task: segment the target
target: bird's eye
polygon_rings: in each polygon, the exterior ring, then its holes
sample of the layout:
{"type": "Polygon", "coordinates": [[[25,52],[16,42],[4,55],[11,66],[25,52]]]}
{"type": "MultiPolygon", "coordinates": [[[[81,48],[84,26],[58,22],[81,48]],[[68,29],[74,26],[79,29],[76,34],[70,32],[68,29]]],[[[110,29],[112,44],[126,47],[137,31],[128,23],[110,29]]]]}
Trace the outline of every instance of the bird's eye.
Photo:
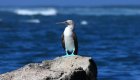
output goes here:
{"type": "Polygon", "coordinates": [[[70,23],[66,22],[64,23],[68,24],[70,23]]]}

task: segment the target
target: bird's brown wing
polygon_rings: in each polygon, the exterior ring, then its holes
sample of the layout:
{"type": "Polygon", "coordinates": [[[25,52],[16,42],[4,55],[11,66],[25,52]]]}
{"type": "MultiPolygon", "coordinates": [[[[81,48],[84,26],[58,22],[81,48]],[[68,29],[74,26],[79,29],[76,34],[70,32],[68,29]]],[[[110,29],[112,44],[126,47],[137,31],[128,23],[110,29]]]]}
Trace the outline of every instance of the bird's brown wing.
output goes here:
{"type": "Polygon", "coordinates": [[[61,37],[61,40],[62,46],[64,49],[65,51],[65,47],[64,36],[64,32],[61,37]]]}
{"type": "Polygon", "coordinates": [[[75,52],[74,52],[76,56],[78,53],[78,44],[77,37],[74,31],[73,33],[74,42],[75,48],[75,52]]]}

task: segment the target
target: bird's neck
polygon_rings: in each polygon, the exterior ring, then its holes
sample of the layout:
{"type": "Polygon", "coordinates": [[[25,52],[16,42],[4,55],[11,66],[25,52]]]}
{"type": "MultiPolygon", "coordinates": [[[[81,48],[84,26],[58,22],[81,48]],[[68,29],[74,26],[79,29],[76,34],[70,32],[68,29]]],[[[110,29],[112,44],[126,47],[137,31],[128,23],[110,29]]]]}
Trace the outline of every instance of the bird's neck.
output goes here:
{"type": "Polygon", "coordinates": [[[65,29],[64,31],[64,35],[72,35],[73,29],[74,27],[72,25],[68,25],[65,29]]]}
{"type": "Polygon", "coordinates": [[[74,29],[74,25],[69,25],[65,28],[72,30],[74,29]]]}

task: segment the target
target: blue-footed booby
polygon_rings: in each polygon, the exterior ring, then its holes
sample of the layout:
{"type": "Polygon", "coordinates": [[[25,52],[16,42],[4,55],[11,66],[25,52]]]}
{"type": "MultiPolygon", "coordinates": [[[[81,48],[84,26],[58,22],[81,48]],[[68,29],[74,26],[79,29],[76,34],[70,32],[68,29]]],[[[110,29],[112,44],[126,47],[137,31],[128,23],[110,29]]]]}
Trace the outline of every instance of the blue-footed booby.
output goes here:
{"type": "Polygon", "coordinates": [[[63,22],[59,22],[58,24],[61,23],[63,23],[67,25],[67,26],[64,31],[62,35],[62,46],[64,49],[66,53],[66,56],[73,56],[78,54],[78,43],[76,33],[74,31],[74,22],[71,20],[67,20],[63,22]]]}

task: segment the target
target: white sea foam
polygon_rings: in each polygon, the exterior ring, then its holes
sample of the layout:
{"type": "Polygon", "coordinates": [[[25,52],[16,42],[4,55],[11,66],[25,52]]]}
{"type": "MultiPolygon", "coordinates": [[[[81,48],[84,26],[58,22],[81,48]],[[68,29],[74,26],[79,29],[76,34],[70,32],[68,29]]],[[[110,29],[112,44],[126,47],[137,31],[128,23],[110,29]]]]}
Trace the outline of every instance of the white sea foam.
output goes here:
{"type": "Polygon", "coordinates": [[[28,19],[30,20],[25,20],[22,22],[33,23],[40,23],[40,20],[38,19],[28,19]]]}
{"type": "Polygon", "coordinates": [[[53,16],[57,14],[57,13],[56,9],[52,8],[49,8],[45,9],[15,9],[14,12],[19,15],[30,15],[28,16],[35,15],[40,15],[49,16],[53,16]]]}
{"type": "Polygon", "coordinates": [[[14,13],[20,15],[30,15],[28,16],[36,15],[51,16],[58,15],[56,14],[67,15],[71,14],[78,15],[82,15],[86,16],[84,15],[100,16],[107,16],[105,15],[110,16],[110,15],[113,16],[120,16],[122,15],[127,16],[131,16],[140,15],[140,8],[116,8],[118,7],[114,8],[109,7],[111,8],[91,8],[93,7],[89,8],[85,7],[86,8],[65,8],[59,7],[57,8],[17,8],[9,9],[11,8],[6,9],[0,8],[0,11],[6,11],[14,13]]]}
{"type": "Polygon", "coordinates": [[[83,20],[79,23],[82,25],[88,25],[88,22],[85,20],[83,20]]]}

